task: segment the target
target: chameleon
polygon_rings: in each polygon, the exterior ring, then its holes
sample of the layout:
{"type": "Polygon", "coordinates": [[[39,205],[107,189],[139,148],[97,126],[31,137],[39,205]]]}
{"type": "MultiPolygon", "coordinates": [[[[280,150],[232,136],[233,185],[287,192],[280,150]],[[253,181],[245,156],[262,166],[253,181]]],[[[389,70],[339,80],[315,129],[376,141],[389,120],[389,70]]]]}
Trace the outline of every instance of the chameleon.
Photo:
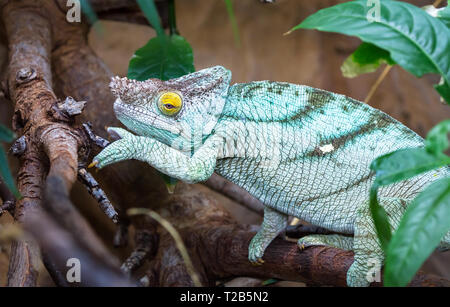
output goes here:
{"type": "MultiPolygon", "coordinates": [[[[369,286],[374,263],[382,266],[384,256],[369,209],[369,190],[376,176],[369,166],[372,160],[381,155],[403,148],[424,146],[424,140],[413,131],[383,112],[346,96],[307,86],[282,82],[262,81],[231,84],[231,72],[222,66],[214,66],[170,80],[149,79],[143,82],[114,76],[109,86],[115,97],[114,110],[117,117],[132,133],[120,127],[110,127],[107,131],[120,137],[95,156],[91,165],[100,168],[123,160],[134,159],[146,162],[168,176],[190,183],[204,182],[215,172],[246,190],[264,204],[263,223],[250,243],[248,253],[249,262],[262,265],[264,252],[270,243],[285,230],[290,215],[312,224],[328,229],[334,233],[328,235],[314,234],[299,238],[298,243],[300,250],[312,246],[330,246],[354,252],[354,260],[347,273],[347,286],[369,286]]],[[[379,203],[386,210],[392,229],[396,228],[406,208],[419,192],[436,180],[450,175],[448,169],[437,169],[398,183],[379,189],[379,203]]],[[[450,249],[450,231],[441,241],[440,249],[450,249]]]]}

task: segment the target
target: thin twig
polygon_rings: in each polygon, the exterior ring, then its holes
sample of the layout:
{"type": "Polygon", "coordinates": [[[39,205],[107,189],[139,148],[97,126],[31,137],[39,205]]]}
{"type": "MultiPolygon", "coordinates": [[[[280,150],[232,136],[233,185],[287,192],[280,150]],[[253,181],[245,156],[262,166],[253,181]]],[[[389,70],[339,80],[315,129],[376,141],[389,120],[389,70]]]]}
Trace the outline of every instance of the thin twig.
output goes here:
{"type": "Polygon", "coordinates": [[[107,140],[97,135],[92,131],[92,127],[91,123],[87,122],[89,123],[84,123],[82,126],[84,130],[87,134],[90,140],[96,145],[101,148],[104,148],[110,144],[111,143],[107,140]]]}
{"type": "Polygon", "coordinates": [[[372,86],[367,96],[364,101],[367,105],[374,94],[381,83],[387,75],[392,67],[393,66],[387,65],[376,81],[372,86]]]}
{"type": "Polygon", "coordinates": [[[171,235],[174,240],[177,247],[185,263],[187,271],[191,278],[195,286],[200,287],[202,286],[198,275],[195,270],[192,262],[185,246],[179,233],[172,225],[172,224],[156,212],[149,209],[143,208],[132,208],[127,211],[128,215],[148,215],[159,223],[171,235]]]}
{"type": "Polygon", "coordinates": [[[443,0],[436,0],[433,4],[434,8],[435,7],[439,6],[442,1],[443,0]]]}
{"type": "Polygon", "coordinates": [[[80,168],[78,171],[78,178],[81,183],[85,186],[87,190],[94,198],[98,203],[101,209],[106,215],[110,219],[116,224],[118,223],[118,214],[111,202],[108,198],[105,192],[100,188],[98,183],[92,175],[84,168],[80,168]]]}
{"type": "Polygon", "coordinates": [[[128,258],[124,262],[121,267],[121,270],[125,273],[129,275],[134,271],[141,266],[145,259],[156,250],[156,246],[158,242],[157,236],[147,231],[138,230],[135,237],[136,243],[136,247],[128,258]]]}

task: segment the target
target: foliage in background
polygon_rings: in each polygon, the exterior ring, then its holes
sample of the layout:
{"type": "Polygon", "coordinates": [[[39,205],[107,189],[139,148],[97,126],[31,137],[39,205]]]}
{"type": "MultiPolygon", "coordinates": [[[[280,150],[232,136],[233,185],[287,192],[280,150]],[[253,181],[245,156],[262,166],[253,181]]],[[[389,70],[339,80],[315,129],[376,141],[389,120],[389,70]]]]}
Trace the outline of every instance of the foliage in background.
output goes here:
{"type": "MultiPolygon", "coordinates": [[[[148,43],[136,51],[130,61],[128,71],[128,78],[134,79],[142,81],[151,78],[157,78],[162,80],[166,80],[179,77],[195,71],[193,63],[193,55],[191,46],[182,36],[175,34],[179,31],[174,31],[170,36],[166,35],[161,25],[157,10],[153,0],[139,0],[137,1],[149,22],[156,31],[157,36],[149,40],[148,43]]],[[[174,13],[169,15],[169,25],[173,23],[170,19],[175,19],[174,13]]]]}
{"type": "MultiPolygon", "coordinates": [[[[2,146],[0,146],[0,174],[5,183],[9,190],[13,193],[16,198],[21,197],[15,185],[13,177],[9,168],[8,163],[7,156],[2,146]]],[[[14,133],[3,125],[0,125],[0,141],[9,143],[13,141],[15,137],[14,133]]]]}
{"type": "Polygon", "coordinates": [[[315,29],[330,32],[335,32],[358,37],[364,42],[372,44],[389,52],[391,59],[415,76],[420,77],[427,73],[438,73],[443,77],[444,83],[434,86],[440,95],[450,104],[450,59],[449,55],[450,37],[450,29],[439,19],[431,16],[423,10],[411,4],[398,1],[381,1],[381,13],[379,21],[372,21],[367,17],[368,11],[367,0],[357,0],[344,3],[323,9],[305,19],[303,22],[291,29],[291,31],[298,29],[315,29]]]}
{"type": "MultiPolygon", "coordinates": [[[[397,64],[419,78],[426,73],[439,73],[442,78],[440,84],[434,86],[439,93],[450,105],[450,31],[448,27],[450,22],[450,8],[436,9],[427,8],[424,10],[404,2],[381,0],[380,20],[374,20],[367,17],[370,9],[366,0],[355,0],[323,9],[310,16],[290,30],[302,29],[314,29],[345,34],[359,37],[363,42],[355,52],[343,63],[342,70],[345,77],[353,77],[363,73],[375,71],[381,64],[386,63],[390,65],[397,64]]],[[[377,175],[370,192],[370,207],[382,248],[386,254],[384,284],[388,286],[403,286],[407,285],[421,265],[435,248],[450,228],[450,178],[444,178],[436,181],[420,193],[408,207],[396,232],[392,235],[387,215],[384,209],[378,204],[377,191],[380,186],[389,185],[438,168],[447,168],[449,172],[450,158],[444,151],[449,147],[448,134],[450,130],[450,120],[445,120],[436,126],[429,132],[425,142],[425,147],[399,150],[377,158],[371,163],[371,168],[377,175]]]]}
{"type": "Polygon", "coordinates": [[[367,43],[363,42],[344,62],[341,67],[342,74],[348,78],[352,78],[357,76],[361,74],[373,72],[377,70],[381,64],[395,65],[395,62],[391,58],[389,52],[374,45],[375,44],[367,43]]]}

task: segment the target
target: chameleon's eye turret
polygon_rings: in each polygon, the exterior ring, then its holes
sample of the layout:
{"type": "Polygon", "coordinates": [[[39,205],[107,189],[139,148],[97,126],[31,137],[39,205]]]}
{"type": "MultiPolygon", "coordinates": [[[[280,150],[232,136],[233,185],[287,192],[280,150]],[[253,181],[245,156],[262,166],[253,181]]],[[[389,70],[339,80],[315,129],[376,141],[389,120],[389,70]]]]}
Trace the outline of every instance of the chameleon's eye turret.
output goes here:
{"type": "Polygon", "coordinates": [[[164,115],[169,116],[173,116],[175,115],[181,110],[182,106],[182,98],[180,94],[173,92],[166,92],[159,96],[158,101],[158,107],[159,109],[164,115]]]}

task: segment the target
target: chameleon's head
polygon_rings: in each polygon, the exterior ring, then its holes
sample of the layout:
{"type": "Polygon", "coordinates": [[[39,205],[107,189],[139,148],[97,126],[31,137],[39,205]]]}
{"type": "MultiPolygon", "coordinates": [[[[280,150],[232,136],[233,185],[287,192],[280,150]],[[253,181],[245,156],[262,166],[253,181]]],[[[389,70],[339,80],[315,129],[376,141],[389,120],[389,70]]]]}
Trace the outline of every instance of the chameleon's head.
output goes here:
{"type": "Polygon", "coordinates": [[[125,78],[114,77],[109,85],[116,98],[114,109],[117,117],[125,126],[139,135],[152,137],[179,150],[192,151],[199,146],[210,133],[216,124],[224,106],[231,77],[231,72],[220,66],[205,69],[174,79],[163,81],[156,79],[151,79],[144,81],[138,81],[125,78]]]}

